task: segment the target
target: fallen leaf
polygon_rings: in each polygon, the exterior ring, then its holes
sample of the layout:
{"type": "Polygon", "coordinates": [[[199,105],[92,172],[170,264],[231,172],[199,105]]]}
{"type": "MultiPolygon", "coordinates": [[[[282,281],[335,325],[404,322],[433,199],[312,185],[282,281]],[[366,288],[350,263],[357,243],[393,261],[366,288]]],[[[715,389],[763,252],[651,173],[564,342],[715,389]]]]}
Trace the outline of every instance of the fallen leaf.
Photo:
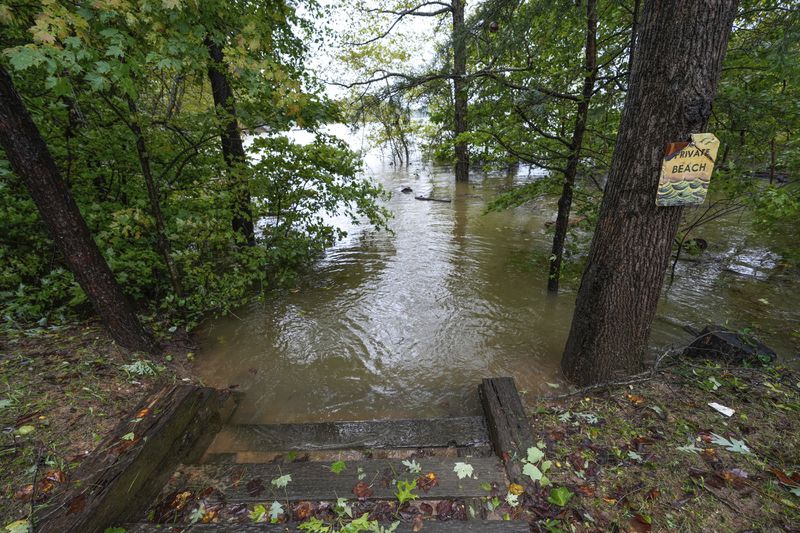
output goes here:
{"type": "Polygon", "coordinates": [[[625,393],[627,398],[632,404],[637,405],[641,405],[645,402],[645,398],[641,396],[629,393],[625,393]]]}
{"type": "Polygon", "coordinates": [[[792,487],[796,487],[800,486],[800,472],[795,472],[791,477],[782,471],[776,468],[769,468],[768,470],[774,475],[778,478],[779,482],[785,485],[792,487]]]}
{"type": "Polygon", "coordinates": [[[590,497],[594,496],[595,492],[595,488],[590,485],[578,485],[576,489],[577,492],[585,496],[590,497]]]}
{"type": "Polygon", "coordinates": [[[423,528],[423,519],[422,515],[416,515],[413,520],[412,525],[412,531],[414,532],[418,532],[422,530],[423,528]]]}
{"type": "Polygon", "coordinates": [[[148,415],[150,411],[150,408],[146,407],[142,409],[136,414],[135,418],[142,419],[148,415]]]}
{"type": "Polygon", "coordinates": [[[645,495],[645,498],[649,500],[653,500],[657,499],[660,495],[660,489],[656,487],[652,487],[645,495]]]}
{"type": "Polygon", "coordinates": [[[307,519],[311,515],[312,511],[312,507],[310,502],[299,502],[294,508],[294,512],[297,521],[302,521],[307,519]]]}
{"type": "Polygon", "coordinates": [[[353,494],[360,500],[364,500],[373,496],[374,492],[370,485],[363,481],[359,481],[352,489],[353,494]]]}
{"type": "Polygon", "coordinates": [[[524,489],[522,485],[514,483],[511,483],[508,488],[508,492],[515,495],[521,495],[524,491],[524,489]]]}
{"type": "Polygon", "coordinates": [[[417,487],[424,492],[427,493],[429,490],[438,485],[438,478],[435,472],[430,472],[425,475],[418,478],[417,483],[417,487]]]}
{"type": "Polygon", "coordinates": [[[261,478],[255,478],[246,483],[246,489],[248,493],[251,497],[258,497],[263,491],[265,487],[261,478]]]}
{"type": "Polygon", "coordinates": [[[33,483],[25,485],[14,493],[14,498],[21,501],[25,502],[29,501],[32,495],[33,491],[33,483]]]}
{"type": "Polygon", "coordinates": [[[51,481],[58,483],[63,483],[67,480],[67,476],[63,471],[57,470],[50,470],[45,473],[44,478],[51,481]]]}
{"type": "Polygon", "coordinates": [[[68,508],[67,515],[79,513],[84,509],[86,505],[87,499],[85,494],[81,494],[73,499],[70,503],[68,508]]]}
{"type": "Polygon", "coordinates": [[[649,520],[641,514],[636,514],[629,522],[632,531],[639,533],[649,533],[652,529],[652,524],[651,526],[652,519],[649,520]]]}

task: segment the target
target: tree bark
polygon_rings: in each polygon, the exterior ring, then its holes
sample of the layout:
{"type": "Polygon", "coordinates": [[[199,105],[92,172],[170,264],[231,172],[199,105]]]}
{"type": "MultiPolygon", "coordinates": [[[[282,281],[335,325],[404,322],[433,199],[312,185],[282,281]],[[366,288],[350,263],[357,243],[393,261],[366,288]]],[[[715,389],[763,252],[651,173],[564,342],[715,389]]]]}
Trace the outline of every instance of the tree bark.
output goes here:
{"type": "Polygon", "coordinates": [[[136,140],[136,149],[145,183],[152,216],[155,220],[156,232],[156,246],[164,262],[174,291],[177,296],[181,297],[183,293],[177,268],[172,260],[171,249],[166,233],[165,221],[161,209],[159,188],[152,173],[149,156],[142,129],[138,122],[138,113],[134,100],[129,96],[125,96],[131,116],[128,124],[136,140]]]}
{"type": "Polygon", "coordinates": [[[564,173],[564,181],[561,196],[558,203],[558,210],[551,254],[548,281],[548,292],[558,292],[560,274],[572,200],[573,190],[582,148],[583,138],[585,133],[590,103],[594,90],[597,71],[597,49],[596,45],[597,17],[596,0],[587,0],[587,25],[584,68],[585,74],[583,82],[582,97],[578,105],[575,123],[570,148],[570,155],[564,173]]]}
{"type": "MultiPolygon", "coordinates": [[[[467,117],[468,95],[466,73],[467,55],[465,17],[465,0],[452,0],[453,77],[454,119],[454,135],[456,140],[460,134],[467,132],[467,117]]],[[[456,162],[455,169],[456,181],[469,181],[469,148],[467,142],[455,140],[455,152],[456,162]]]]}
{"type": "Polygon", "coordinates": [[[8,73],[0,65],[0,141],[13,170],[20,176],[28,189],[51,236],[62,255],[68,267],[86,294],[88,299],[116,342],[128,349],[149,352],[157,351],[157,346],[151,336],[143,328],[91,235],[87,225],[61,176],[47,147],[25,106],[15,89],[8,73]]]}
{"type": "Polygon", "coordinates": [[[681,219],[682,207],[656,207],[655,202],[662,157],[668,142],[688,140],[690,133],[705,132],[722,65],[738,0],[652,0],[645,5],[628,93],[606,188],[586,267],[578,294],[572,323],[561,365],[567,378],[580,385],[598,383],[640,370],[673,242],[681,219]]]}
{"type": "Polygon", "coordinates": [[[233,230],[242,238],[244,243],[251,246],[256,244],[255,238],[250,191],[245,177],[240,174],[241,169],[246,162],[246,156],[239,130],[237,119],[234,94],[226,75],[222,47],[207,36],[204,42],[209,52],[210,60],[208,71],[217,116],[223,123],[220,132],[222,153],[228,168],[233,195],[232,210],[233,210],[232,225],[233,230]]]}

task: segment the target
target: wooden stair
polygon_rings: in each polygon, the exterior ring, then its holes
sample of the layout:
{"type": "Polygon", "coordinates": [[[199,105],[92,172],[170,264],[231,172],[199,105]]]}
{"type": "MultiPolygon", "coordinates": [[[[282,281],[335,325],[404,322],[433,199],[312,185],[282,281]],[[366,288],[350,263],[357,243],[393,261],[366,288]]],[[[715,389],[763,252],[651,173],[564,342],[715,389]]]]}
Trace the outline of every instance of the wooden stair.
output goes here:
{"type": "MultiPolygon", "coordinates": [[[[523,410],[511,378],[485,379],[480,389],[486,416],[412,420],[348,421],[305,424],[247,425],[223,425],[209,446],[207,434],[201,441],[206,453],[194,451],[169,471],[166,483],[161,476],[155,487],[143,483],[139,499],[148,498],[149,505],[126,506],[114,501],[99,502],[116,521],[106,520],[105,527],[122,524],[127,532],[182,531],[202,532],[235,531],[283,532],[296,531],[300,523],[292,509],[307,504],[326,511],[342,497],[353,503],[355,516],[375,512],[378,520],[404,518],[396,532],[412,531],[412,518],[423,513],[422,532],[484,531],[501,533],[530,532],[528,522],[501,520],[484,509],[491,490],[504,494],[516,473],[500,459],[509,456],[509,446],[527,446],[526,442],[516,442],[527,421],[513,421],[523,410]],[[256,505],[268,506],[277,501],[287,509],[279,524],[253,523],[248,514],[256,505]],[[400,508],[396,495],[398,481],[418,481],[414,501],[400,508]],[[189,519],[188,509],[212,500],[213,513],[211,524],[189,519]],[[458,462],[471,464],[473,475],[459,478],[455,470],[458,462]],[[291,480],[283,486],[272,482],[289,475],[291,480]],[[182,498],[190,502],[184,508],[175,503],[182,498]],[[341,461],[338,468],[330,468],[335,461],[341,461]],[[148,516],[164,523],[150,523],[148,516]]],[[[80,531],[102,531],[97,522],[87,518],[80,531]]],[[[75,502],[75,494],[64,499],[75,502]]],[[[81,524],[74,516],[70,523],[81,524]]]]}

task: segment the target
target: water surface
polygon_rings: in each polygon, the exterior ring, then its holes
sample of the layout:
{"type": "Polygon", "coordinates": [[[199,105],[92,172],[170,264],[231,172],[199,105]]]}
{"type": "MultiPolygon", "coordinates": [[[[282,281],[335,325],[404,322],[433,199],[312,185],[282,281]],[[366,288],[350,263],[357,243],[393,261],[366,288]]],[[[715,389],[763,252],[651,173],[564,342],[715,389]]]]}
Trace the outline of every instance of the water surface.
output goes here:
{"type": "MultiPolygon", "coordinates": [[[[199,372],[207,384],[223,387],[236,384],[246,397],[236,416],[240,423],[444,416],[478,413],[477,385],[482,377],[514,375],[520,389],[532,394],[550,393],[559,381],[558,363],[568,331],[576,288],[567,286],[557,297],[546,292],[546,271],[530,264],[533,252],[546,253],[551,243],[544,223],[554,218],[555,205],[525,206],[500,213],[482,214],[488,200],[501,190],[538,176],[526,168],[512,173],[473,173],[469,184],[455,184],[451,168],[420,163],[398,170],[373,154],[366,160],[366,173],[394,194],[387,204],[394,215],[391,233],[350,226],[348,238],[333,247],[294,291],[277,291],[265,301],[207,325],[200,333],[199,372]],[[448,203],[414,200],[415,195],[452,200],[448,203]],[[403,186],[413,187],[414,194],[400,193],[403,186]]],[[[675,283],[664,293],[652,336],[653,352],[671,344],[685,343],[690,337],[683,325],[701,328],[706,322],[755,327],[765,341],[786,356],[797,352],[797,341],[789,334],[800,318],[795,295],[800,293],[796,274],[782,271],[780,258],[750,232],[750,223],[734,215],[700,232],[711,244],[700,260],[680,262],[675,283]]]]}

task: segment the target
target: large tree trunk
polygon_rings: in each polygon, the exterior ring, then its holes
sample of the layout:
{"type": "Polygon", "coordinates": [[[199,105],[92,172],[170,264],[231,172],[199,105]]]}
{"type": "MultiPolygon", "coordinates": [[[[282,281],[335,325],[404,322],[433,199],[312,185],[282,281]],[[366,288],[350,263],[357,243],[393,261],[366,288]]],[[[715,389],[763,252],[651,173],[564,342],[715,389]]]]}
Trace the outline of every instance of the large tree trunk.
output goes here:
{"type": "Polygon", "coordinates": [[[208,71],[215,106],[218,118],[224,123],[220,131],[222,152],[228,168],[233,195],[232,209],[233,211],[232,228],[243,240],[247,245],[255,245],[254,225],[252,214],[250,190],[245,177],[240,174],[242,166],[246,163],[246,156],[239,130],[236,116],[235,101],[233,91],[226,76],[223,52],[221,46],[213,41],[210,37],[206,37],[205,42],[211,60],[208,71]]]}
{"type": "Polygon", "coordinates": [[[598,221],[578,295],[572,323],[561,365],[566,377],[580,385],[602,382],[640,370],[672,245],[681,219],[682,207],[656,207],[655,202],[662,157],[668,142],[688,140],[690,133],[705,132],[732,24],[736,13],[737,0],[652,0],[645,5],[626,103],[598,221]]]}
{"type": "Polygon", "coordinates": [[[582,97],[579,103],[570,148],[570,154],[564,173],[564,181],[561,196],[558,203],[558,210],[552,248],[548,281],[548,292],[558,292],[563,252],[567,232],[575,179],[580,158],[590,103],[594,90],[597,71],[597,49],[596,45],[597,17],[596,0],[587,0],[587,28],[585,50],[585,75],[583,83],[582,97]]]}
{"type": "Polygon", "coordinates": [[[162,213],[159,188],[152,173],[149,155],[143,133],[138,121],[139,119],[136,104],[130,96],[125,96],[131,116],[129,126],[136,140],[136,147],[139,160],[146,187],[151,213],[155,221],[156,233],[156,246],[165,264],[171,284],[177,297],[181,297],[183,293],[177,268],[172,259],[171,248],[166,233],[165,221],[162,213]]]}
{"type": "Polygon", "coordinates": [[[111,335],[120,345],[132,350],[152,352],[157,349],[155,342],[143,328],[94,241],[82,216],[59,172],[45,143],[18,94],[8,73],[0,65],[0,141],[13,170],[20,176],[28,189],[53,240],[97,313],[108,329],[111,335]]]}
{"type": "MultiPolygon", "coordinates": [[[[465,18],[465,0],[452,0],[452,19],[453,63],[454,134],[456,138],[461,134],[467,132],[467,105],[468,95],[466,73],[467,55],[465,18]]],[[[456,141],[455,146],[456,165],[455,169],[456,181],[469,181],[469,161],[468,144],[463,141],[456,141]]]]}

